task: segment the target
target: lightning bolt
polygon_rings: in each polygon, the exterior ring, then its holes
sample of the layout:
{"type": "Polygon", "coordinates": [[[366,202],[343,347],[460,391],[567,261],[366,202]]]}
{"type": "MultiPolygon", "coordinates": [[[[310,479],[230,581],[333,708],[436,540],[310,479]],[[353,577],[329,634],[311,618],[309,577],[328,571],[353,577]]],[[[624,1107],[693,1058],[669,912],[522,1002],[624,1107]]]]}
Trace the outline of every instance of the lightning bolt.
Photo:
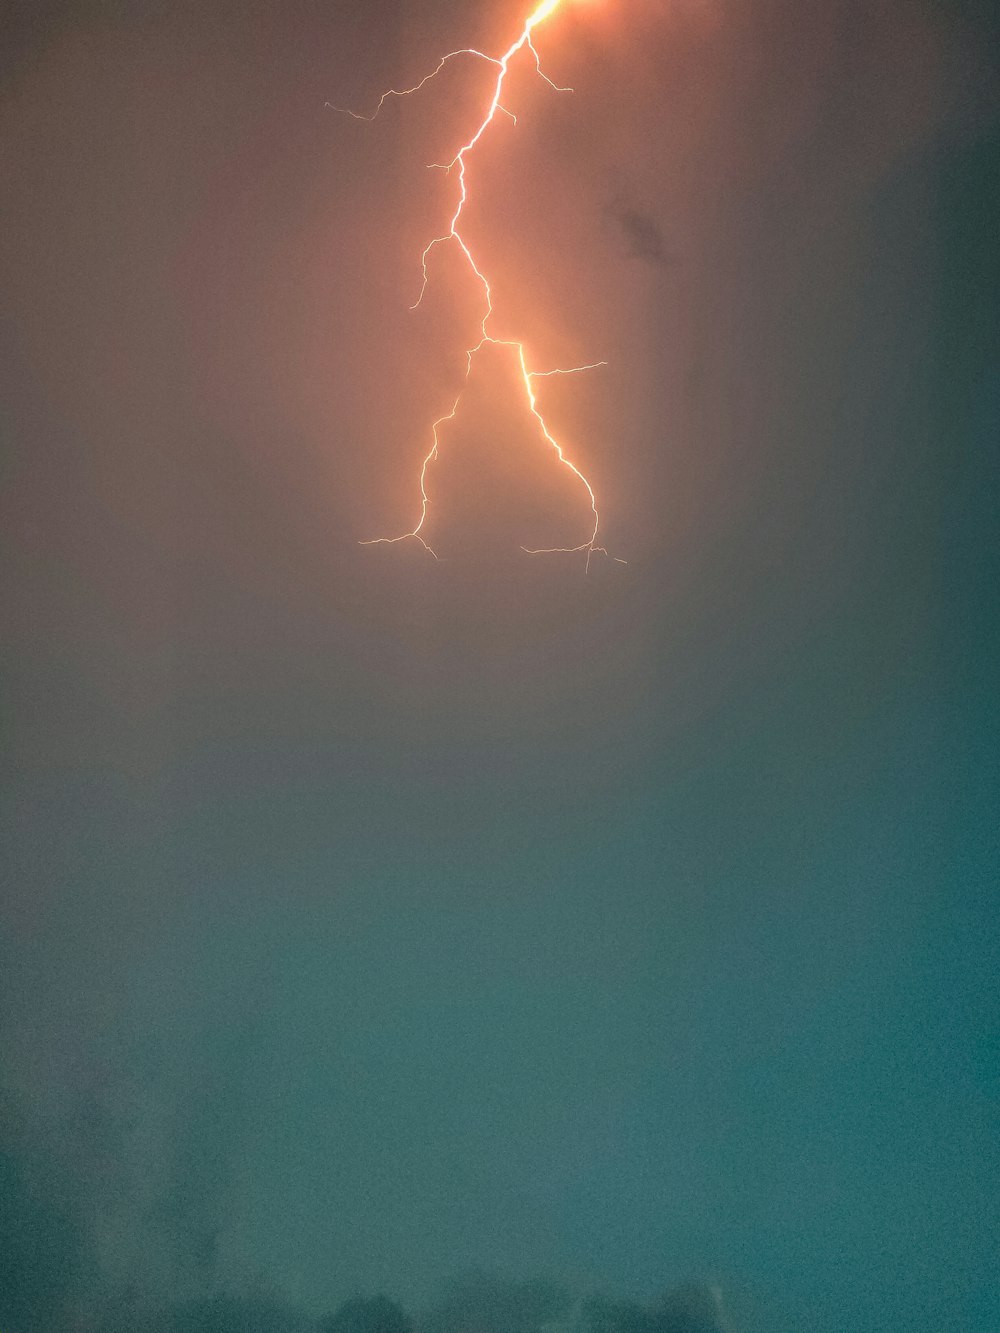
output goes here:
{"type": "Polygon", "coordinates": [[[530,53],[538,76],[557,92],[572,92],[570,88],[561,87],[544,73],[532,33],[558,10],[565,0],[542,0],[525,20],[521,33],[500,58],[468,47],[444,54],[435,69],[411,87],[387,90],[369,116],[327,103],[332,108],[360,121],[373,122],[389,99],[406,97],[418,93],[452,61],[467,56],[495,66],[496,80],[486,112],[472,135],[447,163],[432,163],[430,167],[458,175],[458,200],[446,231],[429,242],[421,255],[422,283],[412,310],[421,305],[429,283],[429,260],[437,248],[451,244],[459,249],[482,291],[485,305],[477,342],[467,349],[464,382],[450,409],[431,424],[432,445],[423,458],[419,475],[420,515],[413,529],[394,537],[379,537],[364,541],[362,545],[391,544],[416,539],[435,559],[439,558],[423,534],[431,503],[427,487],[429,467],[439,458],[442,428],[455,418],[477,354],[486,346],[509,348],[515,360],[522,382],[527,407],[537,423],[544,440],[582,488],[588,512],[585,538],[573,547],[520,548],[528,554],[585,553],[587,571],[595,551],[608,556],[606,548],[597,543],[601,520],[594,490],[586,476],[570,458],[546,422],[537,402],[536,380],[592,370],[607,364],[604,360],[571,368],[540,371],[531,369],[523,340],[494,338],[488,327],[494,312],[492,287],[459,228],[468,197],[467,160],[499,113],[516,122],[516,117],[501,103],[511,62],[525,49],[530,53]]]}

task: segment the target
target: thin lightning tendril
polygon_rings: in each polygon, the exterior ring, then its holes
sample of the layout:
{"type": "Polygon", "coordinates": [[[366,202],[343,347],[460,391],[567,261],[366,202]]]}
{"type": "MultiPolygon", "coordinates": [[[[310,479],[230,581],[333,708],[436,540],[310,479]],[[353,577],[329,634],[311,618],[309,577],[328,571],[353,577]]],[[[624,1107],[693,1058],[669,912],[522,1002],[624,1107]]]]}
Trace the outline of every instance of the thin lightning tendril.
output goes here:
{"type": "Polygon", "coordinates": [[[466,351],[466,367],[463,384],[449,411],[432,422],[432,446],[423,459],[419,476],[422,509],[414,529],[395,537],[380,537],[360,543],[364,545],[391,544],[415,538],[435,559],[439,558],[422,533],[431,503],[427,488],[428,469],[439,457],[441,428],[456,417],[464,389],[470,379],[473,362],[479,351],[487,345],[514,349],[524,388],[527,405],[548,445],[553,449],[559,461],[584,487],[591,516],[590,530],[585,540],[573,547],[520,548],[528,554],[586,552],[586,569],[595,551],[607,555],[606,548],[597,544],[600,519],[594,490],[582,471],[570,460],[548,426],[536,401],[535,380],[578,373],[607,365],[605,360],[566,369],[540,371],[530,370],[522,341],[496,338],[490,334],[487,327],[494,311],[491,284],[477,263],[458,227],[467,201],[466,157],[479,143],[499,112],[517,125],[517,117],[500,102],[511,62],[525,47],[531,53],[538,76],[557,92],[572,92],[571,88],[560,86],[544,73],[531,33],[558,9],[563,0],[542,0],[527,19],[518,38],[499,59],[472,48],[456,50],[443,56],[434,70],[410,88],[387,90],[369,117],[328,103],[328,107],[368,123],[377,117],[389,99],[409,96],[422,90],[451,61],[467,55],[494,65],[498,73],[486,114],[472,136],[447,163],[432,163],[430,167],[458,175],[458,202],[445,233],[432,239],[421,254],[422,283],[411,311],[419,307],[429,284],[429,259],[436,249],[451,242],[458,246],[480,286],[486,303],[478,342],[466,351]]]}

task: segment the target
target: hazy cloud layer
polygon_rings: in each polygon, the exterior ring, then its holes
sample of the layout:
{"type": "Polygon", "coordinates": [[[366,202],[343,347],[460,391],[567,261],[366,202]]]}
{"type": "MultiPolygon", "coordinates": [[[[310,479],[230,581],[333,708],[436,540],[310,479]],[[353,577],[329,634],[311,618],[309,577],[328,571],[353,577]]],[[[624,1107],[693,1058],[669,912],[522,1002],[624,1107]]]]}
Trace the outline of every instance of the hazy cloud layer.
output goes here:
{"type": "MultiPolygon", "coordinates": [[[[496,50],[518,6],[421,0],[47,1],[14,6],[0,119],[6,209],[0,250],[5,672],[4,897],[0,952],[0,1060],[14,1092],[0,1123],[2,1333],[62,1333],[118,1301],[119,1333],[146,1327],[128,1309],[156,1305],[188,1331],[288,1302],[291,1328],[360,1293],[384,1292],[427,1320],[452,1318],[442,1282],[477,1265],[514,1276],[525,1318],[568,1319],[562,1295],[608,1292],[608,1333],[649,1330],[657,1293],[692,1274],[719,1277],[736,1333],[885,1333],[887,1307],[907,1333],[1000,1328],[994,1276],[998,1129],[984,1054],[996,1024],[995,765],[996,395],[997,38],[989,4],[807,0],[575,4],[537,41],[545,70],[578,93],[558,95],[527,66],[513,106],[470,169],[470,232],[496,265],[497,328],[527,328],[541,366],[608,365],[536,387],[597,489],[612,561],[524,557],[510,528],[543,545],[557,509],[570,537],[581,524],[579,490],[485,372],[443,442],[432,499],[456,518],[455,560],[359,540],[412,525],[429,425],[447,407],[483,294],[443,247],[419,312],[420,253],[453,202],[456,176],[430,170],[489,81],[481,61],[453,61],[439,86],[367,125],[324,110],[325,100],[365,108],[460,44],[496,50]]],[[[715,1319],[707,1286],[656,1317],[715,1319]]]]}

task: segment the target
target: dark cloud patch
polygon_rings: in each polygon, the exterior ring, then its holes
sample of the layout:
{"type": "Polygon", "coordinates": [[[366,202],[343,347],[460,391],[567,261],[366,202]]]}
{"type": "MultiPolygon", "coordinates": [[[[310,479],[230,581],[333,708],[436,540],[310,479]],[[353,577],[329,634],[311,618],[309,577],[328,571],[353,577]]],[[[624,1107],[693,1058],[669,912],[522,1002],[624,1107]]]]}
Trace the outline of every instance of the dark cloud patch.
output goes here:
{"type": "Polygon", "coordinates": [[[44,1333],[66,1326],[94,1272],[84,1197],[68,1161],[61,1157],[58,1142],[49,1142],[8,1089],[0,1088],[0,1327],[24,1333],[44,1333]]]}
{"type": "Polygon", "coordinates": [[[674,262],[674,257],[668,252],[662,230],[657,222],[651,215],[621,201],[617,201],[608,207],[609,216],[624,239],[630,255],[647,263],[666,266],[674,262]]]}
{"type": "Polygon", "coordinates": [[[661,1298],[653,1312],[652,1323],[657,1333],[725,1333],[729,1326],[724,1311],[721,1293],[716,1287],[694,1282],[683,1284],[669,1291],[661,1298]]]}

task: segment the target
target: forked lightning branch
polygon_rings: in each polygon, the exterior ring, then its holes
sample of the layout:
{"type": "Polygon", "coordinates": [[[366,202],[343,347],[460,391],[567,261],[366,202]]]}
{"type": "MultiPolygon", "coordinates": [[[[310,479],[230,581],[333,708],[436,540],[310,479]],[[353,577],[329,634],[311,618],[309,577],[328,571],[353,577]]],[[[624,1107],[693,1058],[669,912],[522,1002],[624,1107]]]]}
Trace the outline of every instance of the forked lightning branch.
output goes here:
{"type": "Polygon", "coordinates": [[[430,240],[421,255],[422,283],[412,310],[420,306],[430,281],[429,264],[436,250],[446,246],[458,248],[482,292],[483,313],[476,342],[467,349],[464,382],[448,411],[436,419],[430,427],[431,443],[419,470],[420,512],[413,528],[397,535],[372,538],[362,544],[369,545],[415,540],[437,559],[425,532],[431,500],[428,489],[430,468],[439,458],[443,429],[455,418],[477,354],[486,346],[507,348],[514,361],[523,387],[525,403],[536,422],[544,446],[554,451],[560,465],[570,472],[579,490],[584,515],[582,541],[572,546],[520,548],[531,555],[578,552],[585,555],[587,569],[595,552],[609,554],[598,542],[600,518],[596,495],[589,480],[572,460],[547,423],[538,403],[537,382],[549,377],[575,374],[607,364],[602,361],[564,369],[537,370],[532,367],[523,340],[494,338],[489,328],[494,311],[491,283],[460,229],[468,196],[467,161],[498,115],[509,117],[516,125],[516,118],[503,102],[505,84],[513,60],[526,52],[539,76],[555,92],[572,92],[554,83],[544,72],[533,38],[534,31],[555,13],[564,0],[544,0],[531,12],[515,42],[498,58],[468,47],[444,54],[436,68],[411,87],[384,92],[371,116],[335,107],[356,120],[373,121],[389,99],[417,94],[452,61],[463,57],[483,61],[495,67],[496,77],[489,105],[474,132],[448,162],[430,164],[457,178],[457,201],[446,231],[430,240]]]}

